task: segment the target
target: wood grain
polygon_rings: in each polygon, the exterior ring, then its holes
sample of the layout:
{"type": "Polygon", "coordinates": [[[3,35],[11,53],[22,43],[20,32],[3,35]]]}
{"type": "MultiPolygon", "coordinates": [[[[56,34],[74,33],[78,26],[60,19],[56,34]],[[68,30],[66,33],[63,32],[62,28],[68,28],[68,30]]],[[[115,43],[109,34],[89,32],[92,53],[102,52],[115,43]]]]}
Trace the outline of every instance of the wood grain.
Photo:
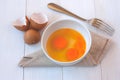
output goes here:
{"type": "Polygon", "coordinates": [[[109,50],[106,56],[102,62],[101,65],[102,76],[102,80],[119,80],[120,78],[119,73],[120,75],[120,57],[119,59],[120,53],[120,36],[119,38],[120,32],[120,26],[119,28],[120,24],[120,0],[95,0],[96,16],[97,17],[101,18],[102,19],[113,26],[114,27],[116,31],[114,35],[111,39],[112,42],[115,42],[111,45],[110,49],[112,50],[109,50]]]}
{"type": "Polygon", "coordinates": [[[12,22],[18,18],[24,16],[25,14],[25,0],[0,0],[0,37],[1,35],[0,40],[0,79],[3,80],[22,80],[23,78],[23,68],[19,68],[17,65],[20,59],[24,54],[24,48],[23,33],[17,30],[12,26],[12,22]]]}
{"type": "Polygon", "coordinates": [[[120,75],[120,60],[119,55],[120,57],[120,36],[119,38],[120,32],[120,0],[0,0],[0,37],[1,35],[0,42],[0,79],[3,80],[74,80],[72,79],[79,80],[119,80],[120,78],[119,73],[120,75]],[[42,11],[47,14],[49,19],[50,19],[49,23],[54,20],[58,19],[60,17],[65,16],[58,13],[48,9],[46,6],[48,2],[54,2],[60,4],[64,7],[80,16],[81,16],[88,19],[93,17],[97,17],[104,20],[105,21],[113,26],[116,30],[115,34],[114,35],[111,39],[114,43],[115,44],[111,45],[111,50],[109,50],[106,56],[102,62],[101,64],[96,67],[89,67],[91,68],[81,67],[57,68],[28,68],[22,69],[24,68],[19,68],[17,65],[19,61],[23,56],[25,50],[25,55],[27,55],[27,53],[30,53],[40,49],[40,43],[31,46],[27,45],[26,44],[24,49],[23,33],[19,31],[18,31],[13,27],[11,23],[15,20],[20,17],[23,17],[25,14],[30,15],[34,12],[37,12],[42,11]],[[56,16],[53,15],[56,14],[56,16]]]}

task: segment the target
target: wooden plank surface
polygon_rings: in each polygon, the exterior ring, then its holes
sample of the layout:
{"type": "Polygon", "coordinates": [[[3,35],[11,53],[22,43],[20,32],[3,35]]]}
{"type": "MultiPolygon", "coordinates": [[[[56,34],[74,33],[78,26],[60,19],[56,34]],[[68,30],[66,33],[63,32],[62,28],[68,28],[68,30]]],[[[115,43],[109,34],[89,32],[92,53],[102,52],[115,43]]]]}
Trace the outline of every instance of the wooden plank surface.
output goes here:
{"type": "Polygon", "coordinates": [[[120,53],[120,36],[119,38],[120,32],[120,0],[0,0],[0,37],[1,35],[0,42],[0,79],[3,80],[74,80],[72,79],[79,80],[119,80],[120,78],[119,73],[120,75],[120,57],[119,59],[120,53]],[[50,23],[55,20],[65,15],[63,15],[48,9],[46,4],[50,2],[54,2],[61,5],[71,11],[77,14],[78,15],[88,19],[93,17],[97,17],[111,24],[116,30],[115,34],[114,35],[111,39],[111,41],[113,41],[111,48],[107,53],[107,54],[101,64],[96,67],[77,67],[49,68],[37,68],[39,67],[33,68],[19,68],[17,65],[19,61],[22,57],[23,56],[28,54],[38,50],[42,48],[40,48],[40,43],[31,46],[25,44],[24,46],[23,35],[25,33],[16,30],[12,25],[12,22],[18,18],[24,16],[25,14],[30,15],[34,12],[41,12],[41,11],[47,14],[50,21],[48,22],[50,23]]]}
{"type": "Polygon", "coordinates": [[[12,22],[18,18],[24,16],[25,14],[25,0],[0,0],[0,80],[22,80],[23,78],[23,69],[18,67],[17,65],[21,57],[23,56],[24,52],[24,48],[23,33],[17,30],[12,26],[12,22]]]}
{"type": "Polygon", "coordinates": [[[97,17],[98,17],[104,20],[109,23],[114,27],[116,31],[114,35],[111,40],[113,41],[113,42],[110,49],[107,54],[103,61],[102,60],[101,66],[102,76],[102,80],[120,80],[120,57],[119,59],[120,53],[120,35],[119,37],[120,33],[120,0],[95,0],[96,16],[97,17]]]}

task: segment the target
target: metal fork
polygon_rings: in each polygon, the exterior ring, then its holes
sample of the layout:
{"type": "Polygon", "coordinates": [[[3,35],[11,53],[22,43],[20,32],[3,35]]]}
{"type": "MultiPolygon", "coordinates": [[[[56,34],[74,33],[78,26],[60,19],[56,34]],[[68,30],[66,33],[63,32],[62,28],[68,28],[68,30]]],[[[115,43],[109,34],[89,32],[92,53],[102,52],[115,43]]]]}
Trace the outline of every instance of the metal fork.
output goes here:
{"type": "Polygon", "coordinates": [[[112,36],[115,31],[112,27],[103,21],[99,19],[95,18],[90,19],[88,20],[81,17],[69,11],[58,5],[54,3],[50,3],[48,4],[48,8],[49,8],[56,11],[66,14],[78,19],[90,24],[91,25],[103,31],[109,35],[112,36]]]}

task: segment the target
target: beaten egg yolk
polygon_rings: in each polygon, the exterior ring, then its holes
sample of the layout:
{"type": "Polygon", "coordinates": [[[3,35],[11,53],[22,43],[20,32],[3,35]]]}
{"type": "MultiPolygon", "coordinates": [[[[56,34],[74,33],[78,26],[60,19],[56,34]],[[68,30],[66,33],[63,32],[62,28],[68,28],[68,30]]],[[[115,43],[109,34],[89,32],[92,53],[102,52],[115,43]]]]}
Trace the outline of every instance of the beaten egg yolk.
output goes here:
{"type": "Polygon", "coordinates": [[[53,45],[55,49],[59,50],[63,49],[67,46],[68,42],[67,41],[64,37],[60,36],[56,37],[55,37],[53,41],[53,45]]]}

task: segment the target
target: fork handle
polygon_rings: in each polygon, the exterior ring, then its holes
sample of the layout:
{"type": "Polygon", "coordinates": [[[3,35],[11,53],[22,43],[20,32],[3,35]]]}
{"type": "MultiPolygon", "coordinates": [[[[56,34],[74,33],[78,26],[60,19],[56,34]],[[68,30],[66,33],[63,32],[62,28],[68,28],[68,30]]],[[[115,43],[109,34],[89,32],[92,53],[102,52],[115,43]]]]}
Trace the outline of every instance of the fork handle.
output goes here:
{"type": "Polygon", "coordinates": [[[87,21],[87,20],[81,17],[80,17],[77,15],[69,11],[58,5],[54,3],[50,3],[48,4],[48,8],[49,8],[56,11],[66,14],[75,18],[79,19],[83,21],[87,21]]]}

